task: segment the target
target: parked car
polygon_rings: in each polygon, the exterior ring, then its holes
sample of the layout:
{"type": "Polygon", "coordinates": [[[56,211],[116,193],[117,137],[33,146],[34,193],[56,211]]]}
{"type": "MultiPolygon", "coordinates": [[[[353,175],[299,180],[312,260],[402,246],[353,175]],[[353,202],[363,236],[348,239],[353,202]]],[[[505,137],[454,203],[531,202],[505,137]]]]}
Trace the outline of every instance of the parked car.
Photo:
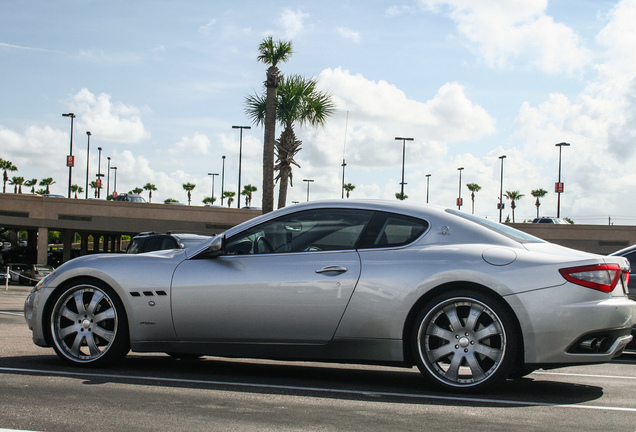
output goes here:
{"type": "Polygon", "coordinates": [[[21,284],[24,280],[23,276],[24,272],[28,270],[28,265],[23,263],[9,263],[6,265],[9,271],[9,283],[17,284],[21,284]]]}
{"type": "Polygon", "coordinates": [[[126,250],[126,254],[135,254],[168,249],[184,249],[198,244],[210,238],[210,236],[180,233],[176,234],[171,233],[159,234],[152,232],[145,232],[137,235],[132,238],[126,250]]]}
{"type": "Polygon", "coordinates": [[[636,304],[626,296],[628,264],[626,258],[600,256],[554,245],[502,224],[451,209],[406,202],[366,200],[336,200],[298,204],[256,217],[196,246],[141,254],[86,256],[69,261],[43,280],[25,301],[25,316],[36,345],[53,348],[59,357],[74,366],[108,367],[131,351],[297,360],[386,364],[409,367],[416,365],[428,380],[443,389],[465,393],[485,390],[508,378],[518,378],[536,369],[607,362],[623,352],[636,316],[636,304]]]}
{"type": "Polygon", "coordinates": [[[31,264],[22,272],[22,276],[20,278],[20,283],[26,285],[34,285],[50,273],[55,269],[49,265],[31,264]]]}
{"type": "Polygon", "coordinates": [[[135,194],[121,193],[112,199],[115,201],[126,201],[131,202],[144,203],[146,202],[145,198],[141,197],[142,196],[135,194]]]}
{"type": "Polygon", "coordinates": [[[532,222],[533,223],[541,223],[560,224],[570,224],[565,219],[553,217],[540,217],[538,218],[534,218],[532,222]]]}
{"type": "MultiPolygon", "coordinates": [[[[629,261],[630,265],[630,273],[628,285],[629,292],[628,297],[636,302],[636,245],[633,245],[623,249],[621,249],[609,255],[614,256],[618,256],[625,257],[629,261]]],[[[632,330],[632,334],[634,338],[628,346],[631,349],[636,349],[636,323],[632,330]]]]}

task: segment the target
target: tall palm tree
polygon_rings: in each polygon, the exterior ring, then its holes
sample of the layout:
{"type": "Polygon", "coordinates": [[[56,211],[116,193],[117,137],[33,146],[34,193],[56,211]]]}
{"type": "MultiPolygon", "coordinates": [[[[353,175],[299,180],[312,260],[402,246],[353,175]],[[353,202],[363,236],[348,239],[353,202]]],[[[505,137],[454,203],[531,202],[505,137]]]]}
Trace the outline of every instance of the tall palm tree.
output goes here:
{"type": "Polygon", "coordinates": [[[188,183],[183,184],[183,189],[187,191],[188,203],[189,206],[191,202],[191,192],[196,186],[197,185],[188,182],[188,183]]]}
{"type": "Polygon", "coordinates": [[[14,186],[14,193],[18,193],[21,194],[22,192],[22,186],[24,182],[24,177],[17,176],[13,176],[15,177],[12,177],[9,183],[14,186]]]}
{"type": "Polygon", "coordinates": [[[344,188],[346,192],[346,197],[349,198],[350,196],[350,192],[351,192],[355,189],[355,185],[351,184],[352,183],[348,183],[344,185],[344,188]]]}
{"type": "Polygon", "coordinates": [[[232,191],[225,191],[223,192],[223,196],[226,200],[227,199],[228,208],[230,208],[232,203],[233,203],[236,192],[232,191]]]}
{"type": "Polygon", "coordinates": [[[515,223],[515,215],[516,201],[520,200],[525,195],[520,193],[519,191],[506,191],[505,196],[505,197],[511,201],[512,217],[512,223],[515,223]]]}
{"type": "Polygon", "coordinates": [[[537,219],[539,216],[539,208],[541,204],[539,198],[543,198],[548,192],[546,190],[542,189],[536,189],[531,191],[531,195],[536,198],[535,207],[536,205],[537,211],[537,219]]]}
{"type": "Polygon", "coordinates": [[[217,198],[216,197],[206,196],[208,197],[204,197],[202,201],[204,205],[205,204],[210,204],[210,205],[214,203],[215,202],[217,198]]]}
{"type": "Polygon", "coordinates": [[[280,40],[275,43],[270,35],[262,41],[258,48],[259,52],[257,60],[269,66],[267,70],[265,85],[266,89],[266,105],[264,123],[263,168],[263,185],[262,189],[263,193],[262,203],[263,213],[267,213],[273,211],[274,195],[274,159],[276,116],[277,115],[276,104],[277,91],[281,78],[277,64],[285,62],[292,56],[292,45],[291,41],[284,41],[280,40]]]}
{"type": "Polygon", "coordinates": [[[35,186],[36,186],[38,182],[37,179],[30,179],[32,180],[27,180],[24,182],[24,186],[26,187],[30,187],[31,189],[31,193],[34,194],[35,194],[35,186]]]}
{"type": "Polygon", "coordinates": [[[475,202],[475,193],[479,191],[482,187],[475,183],[468,183],[470,184],[466,184],[467,188],[471,191],[472,209],[472,214],[474,214],[475,202]]]}
{"type": "Polygon", "coordinates": [[[131,194],[136,194],[138,195],[142,193],[144,189],[139,187],[137,187],[130,191],[131,194]]]}
{"type": "MultiPolygon", "coordinates": [[[[330,94],[317,90],[317,79],[307,79],[299,75],[293,75],[289,77],[283,77],[277,92],[276,105],[277,120],[284,129],[276,143],[276,153],[277,159],[275,168],[278,172],[276,179],[280,181],[279,187],[278,208],[285,207],[286,203],[288,185],[293,186],[292,165],[300,165],[293,159],[300,149],[301,141],[297,140],[294,130],[294,125],[320,127],[325,125],[327,118],[335,112],[335,106],[330,94]]],[[[256,125],[266,120],[266,95],[246,97],[246,113],[256,125]]]]}
{"type": "Polygon", "coordinates": [[[81,194],[84,190],[81,186],[74,184],[72,185],[71,186],[71,190],[74,194],[74,198],[77,199],[78,197],[78,193],[81,194]]]}
{"type": "Polygon", "coordinates": [[[145,186],[143,186],[143,189],[149,191],[149,203],[151,203],[152,199],[152,192],[157,190],[156,186],[155,185],[147,182],[145,186]]]}
{"type": "Polygon", "coordinates": [[[56,183],[53,179],[54,178],[45,178],[40,181],[39,186],[42,186],[46,188],[46,194],[50,194],[50,186],[56,183]]]}
{"type": "Polygon", "coordinates": [[[6,185],[9,179],[7,171],[8,172],[14,172],[18,170],[16,166],[11,162],[7,160],[1,159],[0,160],[0,167],[3,171],[3,193],[6,193],[6,185]]]}
{"type": "Polygon", "coordinates": [[[408,195],[404,194],[400,192],[396,192],[398,193],[395,193],[396,199],[401,200],[403,200],[408,199],[408,195]]]}
{"type": "Polygon", "coordinates": [[[97,181],[92,181],[89,183],[89,187],[94,190],[94,197],[97,198],[97,192],[98,188],[97,185],[97,181]]]}
{"type": "Polygon", "coordinates": [[[254,186],[250,184],[246,185],[245,184],[243,191],[241,191],[241,195],[245,196],[245,204],[246,206],[250,206],[252,201],[252,194],[257,191],[257,187],[254,186]]]}

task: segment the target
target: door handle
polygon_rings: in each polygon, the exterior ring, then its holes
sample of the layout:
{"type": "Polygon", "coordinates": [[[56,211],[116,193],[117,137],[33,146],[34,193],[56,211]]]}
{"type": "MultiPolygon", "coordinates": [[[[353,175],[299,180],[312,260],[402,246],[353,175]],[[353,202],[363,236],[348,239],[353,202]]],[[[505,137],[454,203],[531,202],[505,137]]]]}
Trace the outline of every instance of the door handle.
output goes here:
{"type": "Polygon", "coordinates": [[[348,271],[347,267],[333,265],[335,266],[327,266],[321,269],[314,271],[319,274],[326,273],[334,272],[339,273],[344,273],[348,271]]]}

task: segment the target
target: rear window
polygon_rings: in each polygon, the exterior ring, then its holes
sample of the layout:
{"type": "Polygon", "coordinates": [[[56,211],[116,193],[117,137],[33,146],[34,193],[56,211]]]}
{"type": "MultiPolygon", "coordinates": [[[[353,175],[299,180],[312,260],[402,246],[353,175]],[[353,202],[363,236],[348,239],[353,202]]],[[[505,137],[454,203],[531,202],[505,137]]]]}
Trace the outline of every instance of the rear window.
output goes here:
{"type": "Polygon", "coordinates": [[[369,248],[379,248],[403,246],[413,242],[419,238],[427,229],[429,225],[426,221],[408,216],[393,214],[381,212],[377,212],[364,235],[359,246],[360,249],[369,248]]]}
{"type": "Polygon", "coordinates": [[[469,214],[464,213],[451,209],[447,209],[446,212],[456,216],[463,218],[487,228],[498,233],[506,236],[521,243],[544,243],[544,241],[529,234],[503,224],[469,214]]]}

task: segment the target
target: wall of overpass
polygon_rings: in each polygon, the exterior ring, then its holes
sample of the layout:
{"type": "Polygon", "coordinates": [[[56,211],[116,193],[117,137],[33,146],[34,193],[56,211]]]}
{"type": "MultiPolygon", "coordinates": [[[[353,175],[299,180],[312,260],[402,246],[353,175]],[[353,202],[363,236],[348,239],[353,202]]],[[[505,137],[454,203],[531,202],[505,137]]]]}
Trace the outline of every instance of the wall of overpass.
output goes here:
{"type": "Polygon", "coordinates": [[[0,227],[18,230],[26,230],[29,234],[29,246],[37,246],[38,254],[37,263],[46,263],[48,246],[48,230],[61,231],[64,249],[64,261],[71,258],[71,245],[77,232],[82,237],[81,254],[87,254],[89,234],[94,238],[93,250],[115,251],[119,250],[122,235],[134,235],[140,232],[151,231],[163,233],[169,231],[213,235],[261,214],[261,210],[252,210],[232,208],[192,206],[97,200],[92,200],[46,197],[30,194],[0,194],[0,227]]]}
{"type": "MultiPolygon", "coordinates": [[[[64,250],[64,261],[70,259],[74,233],[80,233],[82,240],[80,254],[88,253],[88,249],[110,251],[120,250],[122,235],[133,235],[144,231],[164,232],[169,231],[213,235],[261,214],[261,210],[253,210],[219,207],[209,207],[76,199],[45,197],[29,194],[0,194],[0,227],[18,230],[26,230],[29,234],[29,246],[37,247],[38,252],[37,263],[47,263],[48,230],[61,231],[64,250]],[[93,235],[94,243],[89,249],[88,236],[93,235]]],[[[594,253],[607,254],[636,243],[636,226],[568,225],[518,223],[510,225],[532,235],[563,246],[594,253]]]]}

